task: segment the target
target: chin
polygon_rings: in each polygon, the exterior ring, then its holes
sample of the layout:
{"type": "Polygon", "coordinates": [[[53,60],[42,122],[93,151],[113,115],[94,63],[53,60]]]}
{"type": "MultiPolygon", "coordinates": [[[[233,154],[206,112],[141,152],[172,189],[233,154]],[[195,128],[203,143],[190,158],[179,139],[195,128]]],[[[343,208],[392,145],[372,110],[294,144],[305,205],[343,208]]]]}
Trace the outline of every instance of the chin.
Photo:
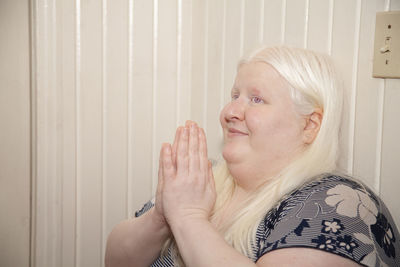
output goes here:
{"type": "Polygon", "coordinates": [[[238,148],[231,144],[225,144],[224,148],[223,146],[222,155],[223,157],[227,163],[235,163],[243,161],[243,158],[244,160],[246,154],[242,149],[238,149],[238,148]]]}

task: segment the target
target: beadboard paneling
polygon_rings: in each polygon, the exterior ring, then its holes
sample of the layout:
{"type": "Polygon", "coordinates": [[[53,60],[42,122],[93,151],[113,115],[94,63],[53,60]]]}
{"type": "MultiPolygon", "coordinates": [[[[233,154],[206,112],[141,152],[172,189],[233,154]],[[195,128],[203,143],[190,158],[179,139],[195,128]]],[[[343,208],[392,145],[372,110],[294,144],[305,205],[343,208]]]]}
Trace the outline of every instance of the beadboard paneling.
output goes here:
{"type": "MultiPolygon", "coordinates": [[[[397,177],[400,172],[399,160],[400,150],[400,144],[398,140],[400,132],[400,125],[399,121],[400,107],[398,103],[400,103],[400,79],[386,79],[385,81],[383,105],[382,122],[382,142],[380,158],[381,158],[380,183],[380,195],[391,211],[398,228],[400,227],[400,210],[398,207],[400,200],[399,195],[397,190],[400,186],[400,179],[397,177]]],[[[400,10],[400,1],[391,0],[393,1],[385,1],[385,10],[400,10]]]]}
{"type": "Polygon", "coordinates": [[[0,123],[1,127],[0,136],[0,226],[0,266],[13,266],[28,267],[30,259],[30,205],[31,191],[30,187],[31,171],[31,157],[30,153],[31,147],[31,136],[30,121],[31,117],[30,94],[30,50],[29,43],[30,39],[29,30],[29,1],[20,1],[6,0],[0,2],[0,34],[2,41],[0,45],[0,123]]]}
{"type": "Polygon", "coordinates": [[[395,174],[400,172],[397,160],[400,150],[396,145],[399,131],[397,120],[399,96],[398,91],[398,80],[385,80],[371,78],[375,12],[399,8],[398,1],[334,0],[256,0],[165,0],[72,1],[32,0],[32,68],[35,134],[34,145],[34,225],[32,259],[32,266],[102,266],[106,239],[113,226],[122,219],[132,217],[135,210],[152,197],[156,187],[159,149],[163,142],[172,142],[176,127],[191,118],[206,129],[211,159],[219,158],[222,139],[218,118],[220,110],[229,99],[238,61],[240,57],[262,43],[267,45],[286,44],[309,48],[331,54],[343,77],[346,95],[346,101],[341,142],[340,168],[362,179],[382,195],[399,224],[400,212],[395,208],[399,199],[394,189],[398,183],[395,174]]]}
{"type": "Polygon", "coordinates": [[[285,18],[284,43],[292,46],[301,47],[305,47],[305,42],[307,37],[308,29],[308,6],[309,0],[286,0],[286,9],[284,14],[285,18]]]}
{"type": "Polygon", "coordinates": [[[356,73],[358,65],[357,65],[359,37],[359,29],[360,9],[359,5],[361,0],[354,1],[336,0],[333,6],[332,41],[331,51],[330,52],[343,79],[345,94],[345,103],[343,113],[343,119],[341,141],[341,148],[342,154],[339,161],[339,165],[342,170],[352,173],[353,163],[353,147],[354,131],[353,129],[355,100],[354,95],[355,90],[354,85],[355,78],[353,73],[356,73]]]}
{"type": "Polygon", "coordinates": [[[357,86],[355,111],[356,111],[355,127],[353,167],[354,167],[354,175],[361,178],[365,181],[377,191],[379,191],[380,175],[380,161],[382,125],[384,82],[382,79],[373,79],[371,73],[372,67],[375,25],[375,16],[377,4],[379,4],[378,8],[384,9],[383,2],[378,3],[374,3],[370,1],[362,1],[359,49],[359,54],[364,56],[359,56],[358,61],[357,86]]]}
{"type": "Polygon", "coordinates": [[[310,49],[324,53],[330,53],[330,47],[332,28],[332,17],[333,7],[332,5],[333,1],[310,0],[308,6],[308,24],[307,29],[306,48],[310,49]]]}

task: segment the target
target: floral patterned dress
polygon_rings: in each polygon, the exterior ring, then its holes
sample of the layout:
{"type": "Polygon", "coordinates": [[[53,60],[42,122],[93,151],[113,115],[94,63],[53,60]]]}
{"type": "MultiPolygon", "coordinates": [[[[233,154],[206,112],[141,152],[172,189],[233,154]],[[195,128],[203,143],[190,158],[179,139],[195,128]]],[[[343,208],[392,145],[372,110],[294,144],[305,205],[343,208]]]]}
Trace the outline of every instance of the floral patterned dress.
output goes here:
{"type": "MultiPolygon", "coordinates": [[[[400,266],[400,257],[399,232],[385,204],[369,189],[353,179],[335,175],[325,174],[321,178],[315,179],[284,198],[275,208],[268,212],[258,228],[253,249],[255,257],[251,259],[255,262],[265,254],[276,249],[298,247],[317,249],[338,255],[352,260],[364,266],[400,266]]],[[[174,266],[169,252],[166,257],[157,259],[151,266],[174,266]]],[[[149,201],[135,216],[139,216],[151,208],[154,204],[149,201]]]]}

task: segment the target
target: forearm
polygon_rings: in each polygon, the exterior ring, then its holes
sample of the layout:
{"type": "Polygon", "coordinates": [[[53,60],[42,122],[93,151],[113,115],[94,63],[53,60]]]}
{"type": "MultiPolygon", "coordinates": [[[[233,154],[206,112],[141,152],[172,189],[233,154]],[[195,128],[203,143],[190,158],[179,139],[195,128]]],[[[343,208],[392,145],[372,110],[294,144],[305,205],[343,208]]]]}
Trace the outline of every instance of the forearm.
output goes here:
{"type": "Polygon", "coordinates": [[[170,231],[167,225],[156,219],[153,215],[154,208],[138,218],[124,221],[116,226],[108,237],[105,258],[105,263],[107,267],[112,267],[116,266],[120,267],[127,266],[148,266],[159,256],[162,246],[170,234],[170,231]]]}
{"type": "Polygon", "coordinates": [[[197,219],[173,225],[171,228],[178,246],[181,255],[187,267],[200,267],[229,266],[252,267],[257,266],[250,259],[240,253],[228,244],[220,234],[216,230],[210,222],[206,220],[197,220],[197,219]]]}

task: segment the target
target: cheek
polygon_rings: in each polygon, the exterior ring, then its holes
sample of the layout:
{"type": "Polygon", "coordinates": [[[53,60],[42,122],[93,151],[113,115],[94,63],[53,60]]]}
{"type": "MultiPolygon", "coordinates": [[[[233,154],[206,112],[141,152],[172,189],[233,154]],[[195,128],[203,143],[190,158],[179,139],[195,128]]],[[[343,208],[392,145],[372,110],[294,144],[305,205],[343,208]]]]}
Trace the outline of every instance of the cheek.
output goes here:
{"type": "Polygon", "coordinates": [[[271,110],[268,112],[262,112],[254,110],[249,112],[246,119],[247,127],[254,137],[258,137],[253,141],[266,143],[268,138],[272,142],[280,140],[284,142],[285,138],[288,141],[293,138],[297,137],[299,133],[298,121],[293,117],[293,114],[283,111],[271,110]],[[278,140],[274,139],[278,138],[278,140]]]}
{"type": "Polygon", "coordinates": [[[268,112],[261,110],[253,109],[249,109],[246,113],[246,124],[248,129],[253,136],[264,135],[273,133],[276,128],[277,124],[279,124],[279,120],[276,118],[276,114],[273,113],[275,112],[268,112]]]}

